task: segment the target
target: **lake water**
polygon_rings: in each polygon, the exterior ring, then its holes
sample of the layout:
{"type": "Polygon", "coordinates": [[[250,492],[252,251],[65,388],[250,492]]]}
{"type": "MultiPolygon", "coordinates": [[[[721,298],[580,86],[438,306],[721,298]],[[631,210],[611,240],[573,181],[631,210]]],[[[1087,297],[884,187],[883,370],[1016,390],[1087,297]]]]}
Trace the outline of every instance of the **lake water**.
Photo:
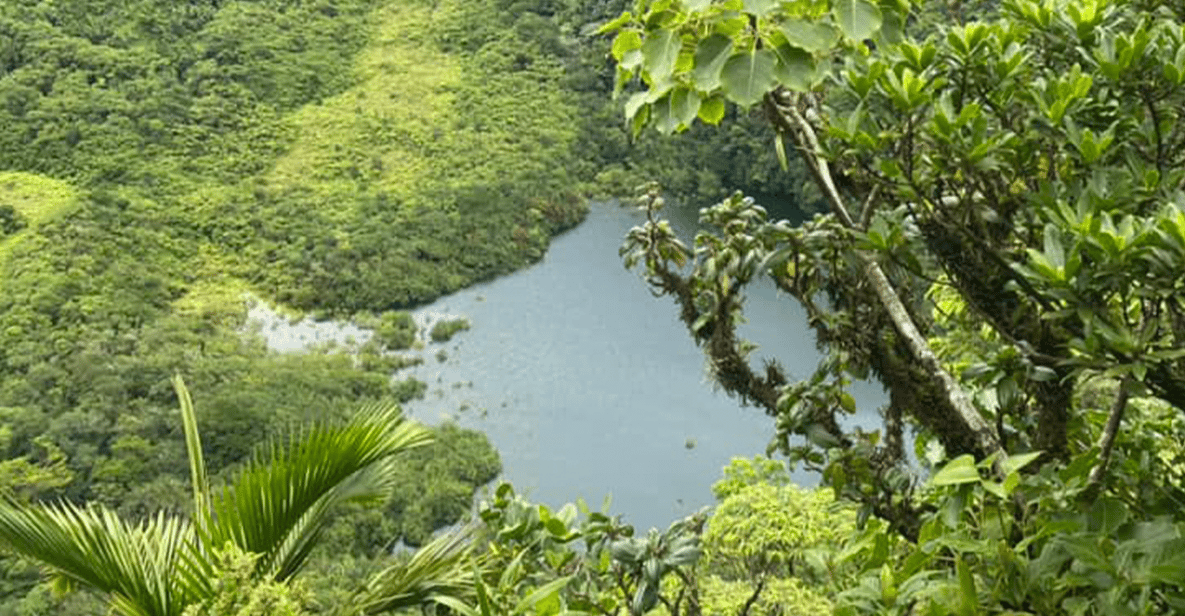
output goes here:
{"type": "MultiPolygon", "coordinates": [[[[627,230],[643,221],[642,212],[612,204],[594,204],[585,223],[555,239],[543,261],[527,269],[456,293],[413,312],[424,326],[441,317],[464,316],[473,326],[444,344],[428,344],[421,352],[425,363],[407,372],[429,384],[427,397],[407,405],[409,414],[431,424],[448,418],[486,433],[502,455],[505,478],[534,500],[557,506],[581,496],[594,506],[612,494],[612,510],[641,528],[661,526],[714,501],[709,488],[731,457],[762,454],[773,431],[773,421],[756,408],[744,408],[707,382],[703,356],[680,323],[672,299],[653,297],[637,273],[625,270],[616,252],[627,230]]],[[[742,335],[762,345],[755,357],[776,356],[792,377],[810,376],[819,357],[801,311],[794,302],[768,284],[750,291],[742,335]]],[[[274,349],[293,350],[324,339],[365,338],[365,331],[327,323],[286,324],[259,306],[251,316],[265,322],[262,332],[274,349]]],[[[877,426],[876,408],[885,400],[879,385],[858,384],[854,392],[860,411],[856,423],[877,426]]],[[[672,208],[664,213],[683,236],[694,232],[696,213],[690,208],[672,208]]],[[[806,486],[817,483],[817,477],[799,471],[795,479],[806,486]]]]}

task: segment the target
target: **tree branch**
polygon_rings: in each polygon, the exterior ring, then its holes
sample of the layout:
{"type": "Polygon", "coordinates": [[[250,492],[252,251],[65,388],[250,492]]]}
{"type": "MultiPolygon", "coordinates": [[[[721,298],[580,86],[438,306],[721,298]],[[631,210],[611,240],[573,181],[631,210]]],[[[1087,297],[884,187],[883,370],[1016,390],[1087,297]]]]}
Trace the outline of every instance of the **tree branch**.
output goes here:
{"type": "Polygon", "coordinates": [[[759,598],[764,588],[766,580],[763,576],[758,582],[753,592],[736,616],[747,616],[750,610],[759,598]]]}
{"type": "MultiPolygon", "coordinates": [[[[891,282],[873,257],[864,251],[856,251],[856,255],[863,262],[866,277],[874,289],[880,302],[888,314],[897,332],[905,342],[911,354],[926,370],[954,412],[956,421],[972,435],[982,457],[1003,451],[993,428],[975,408],[967,394],[943,366],[913,321],[891,282]]],[[[795,138],[811,172],[837,218],[849,229],[855,229],[855,223],[835,185],[827,161],[819,154],[820,148],[814,129],[803,117],[794,104],[780,105],[772,94],[767,94],[765,100],[767,113],[780,128],[795,138]]]]}
{"type": "Polygon", "coordinates": [[[874,205],[879,195],[880,186],[875,184],[869,192],[862,205],[861,218],[860,223],[862,229],[867,229],[870,224],[875,210],[874,205]]]}
{"type": "Polygon", "coordinates": [[[1109,463],[1117,433],[1129,401],[1129,386],[1132,378],[1128,376],[1121,380],[1118,393],[1111,407],[1108,420],[1100,437],[1098,445],[1100,452],[1099,461],[1091,471],[1088,481],[1088,491],[1092,494],[1097,493],[1109,463]]]}

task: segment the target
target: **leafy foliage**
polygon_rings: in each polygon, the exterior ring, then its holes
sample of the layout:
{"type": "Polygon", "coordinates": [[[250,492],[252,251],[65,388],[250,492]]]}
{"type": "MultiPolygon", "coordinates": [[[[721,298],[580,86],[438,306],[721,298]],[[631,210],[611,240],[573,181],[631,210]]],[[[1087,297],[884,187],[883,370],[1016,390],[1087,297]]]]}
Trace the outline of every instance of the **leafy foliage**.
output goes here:
{"type": "Polygon", "coordinates": [[[1180,555],[1181,524],[1168,517],[1145,518],[1117,498],[1104,496],[1081,508],[1071,506],[1089,475],[1089,459],[1078,460],[1062,470],[1047,466],[1035,475],[1022,476],[1013,472],[1003,486],[980,476],[990,471],[990,463],[975,464],[961,457],[948,464],[929,481],[936,510],[927,516],[917,545],[904,545],[902,550],[885,550],[886,537],[868,534],[848,552],[865,572],[859,583],[840,594],[838,614],[909,613],[920,607],[926,613],[954,609],[961,613],[999,612],[1018,605],[1033,613],[1174,613],[1182,605],[1177,581],[1185,564],[1180,555]],[[1015,513],[1014,489],[1031,495],[1022,514],[1015,513]]]}
{"type": "Polygon", "coordinates": [[[822,473],[838,495],[861,505],[862,535],[843,555],[864,573],[856,586],[836,595],[838,613],[1037,613],[1042,614],[1171,613],[1180,609],[1180,591],[1167,580],[1185,571],[1171,554],[1180,538],[1181,483],[1168,457],[1130,455],[1133,446],[1176,449],[1176,422],[1185,406],[1179,293],[1185,255],[1175,229],[1183,219],[1180,108],[1185,15],[1178,8],[1135,1],[1086,4],[1016,0],[988,6],[865,2],[654,2],[642,2],[603,29],[616,34],[619,80],[641,79],[625,110],[635,129],[650,124],[667,133],[695,121],[671,116],[673,101],[724,99],[745,108],[758,102],[777,133],[776,152],[794,145],[829,211],[799,225],[769,220],[766,210],[738,194],[700,212],[709,226],[689,248],[656,216],[662,199],[653,186],[640,199],[650,218],[630,233],[621,251],[628,267],[641,264],[655,291],[673,296],[693,338],[703,346],[719,385],[777,418],[772,447],[822,473]],[[775,362],[757,371],[749,360],[756,346],[737,337],[747,283],[765,276],[803,305],[826,357],[813,377],[793,384],[775,362]],[[842,417],[857,410],[846,385],[871,374],[890,391],[881,431],[846,430],[842,417]],[[906,461],[906,426],[913,428],[916,457],[933,473],[924,484],[906,461]],[[666,62],[668,41],[680,40],[676,62],[666,62]]]}
{"type": "Polygon", "coordinates": [[[795,577],[814,583],[826,581],[829,573],[825,566],[826,553],[839,550],[854,528],[854,513],[849,509],[830,510],[834,497],[827,490],[808,491],[793,485],[774,486],[763,482],[745,488],[723,500],[713,513],[704,536],[706,566],[726,579],[759,580],[766,576],[795,577]]]}
{"type": "Polygon", "coordinates": [[[435,342],[442,342],[450,340],[457,332],[463,331],[469,329],[469,321],[464,318],[458,318],[454,319],[446,319],[438,321],[434,324],[430,332],[431,339],[435,342]]]}
{"type": "Polygon", "coordinates": [[[603,511],[593,513],[583,501],[566,505],[554,513],[546,506],[533,504],[516,495],[509,484],[501,484],[491,501],[483,504],[480,514],[486,553],[483,569],[489,577],[478,589],[480,615],[521,614],[533,609],[548,613],[576,612],[641,616],[660,605],[676,614],[698,604],[698,592],[679,589],[668,593],[663,581],[668,578],[691,582],[694,565],[700,556],[700,539],[705,519],[703,511],[673,524],[664,532],[653,529],[644,537],[634,536],[634,529],[603,511]]]}
{"type": "Polygon", "coordinates": [[[712,485],[712,491],[717,500],[722,502],[753,485],[767,485],[775,487],[781,487],[791,484],[791,479],[785,463],[759,455],[752,458],[746,458],[734,457],[722,471],[722,478],[712,485]]]}
{"type": "Polygon", "coordinates": [[[306,613],[304,607],[310,599],[306,591],[297,584],[287,584],[276,582],[255,583],[253,576],[256,558],[242,550],[232,543],[228,543],[222,550],[215,550],[215,569],[217,576],[213,582],[213,595],[208,599],[188,606],[181,616],[301,616],[306,613]]]}
{"type": "Polygon", "coordinates": [[[27,226],[27,222],[24,218],[12,205],[6,204],[0,205],[0,234],[5,236],[14,234],[27,226]]]}
{"type": "Polygon", "coordinates": [[[805,583],[795,578],[769,578],[755,583],[751,580],[728,580],[714,576],[708,576],[699,581],[703,614],[781,614],[785,616],[809,616],[831,613],[832,603],[824,596],[805,583]],[[762,589],[755,601],[750,602],[757,585],[762,589]]]}
{"type": "MultiPolygon", "coordinates": [[[[179,376],[174,381],[180,402],[193,488],[192,520],[160,513],[135,525],[124,521],[113,511],[97,503],[82,507],[66,503],[29,505],[8,501],[0,507],[0,546],[37,561],[66,586],[81,586],[104,596],[114,613],[137,616],[219,613],[302,613],[303,590],[284,584],[306,565],[313,546],[337,509],[347,503],[379,500],[397,485],[391,476],[400,452],[426,443],[431,438],[429,430],[404,420],[396,406],[368,406],[344,424],[313,423],[284,443],[274,441],[240,471],[229,486],[213,490],[208,479],[192,401],[179,376]]],[[[382,610],[430,604],[444,591],[465,596],[455,583],[441,586],[441,580],[455,575],[460,535],[439,540],[406,563],[397,565],[357,593],[371,601],[383,600],[382,610]],[[397,598],[385,593],[398,587],[397,598]]],[[[372,614],[353,601],[338,609],[341,614],[372,614]]]]}
{"type": "Polygon", "coordinates": [[[833,506],[830,492],[806,490],[788,484],[784,467],[760,457],[754,460],[735,459],[725,470],[725,482],[733,482],[755,466],[763,468],[776,483],[745,477],[746,485],[725,498],[713,512],[706,509],[672,524],[664,533],[654,528],[643,536],[607,513],[608,498],[601,512],[592,512],[582,500],[554,510],[518,497],[507,483],[499,486],[492,499],[482,504],[480,535],[483,539],[479,570],[483,573],[477,614],[563,613],[700,615],[705,614],[757,614],[776,613],[803,616],[831,611],[832,603],[826,594],[855,577],[862,570],[841,560],[840,551],[855,525],[852,509],[833,506]]]}

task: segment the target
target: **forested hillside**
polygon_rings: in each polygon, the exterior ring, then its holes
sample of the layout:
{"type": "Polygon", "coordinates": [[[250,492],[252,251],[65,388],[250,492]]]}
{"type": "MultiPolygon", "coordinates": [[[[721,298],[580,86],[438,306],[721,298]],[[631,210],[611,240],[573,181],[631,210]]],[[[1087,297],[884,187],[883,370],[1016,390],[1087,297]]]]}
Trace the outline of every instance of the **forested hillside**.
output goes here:
{"type": "MultiPolygon", "coordinates": [[[[169,376],[180,371],[195,392],[212,472],[232,467],[268,433],[297,421],[343,414],[365,400],[403,399],[422,390],[416,383],[389,380],[404,360],[371,346],[357,359],[345,354],[276,355],[244,331],[247,292],[294,307],[342,315],[400,308],[521,266],[541,256],[550,235],[579,220],[582,206],[569,168],[577,133],[575,109],[560,88],[561,59],[510,29],[480,30],[514,14],[466,12],[464,3],[346,1],[328,2],[122,2],[6,3],[0,14],[0,213],[4,218],[0,260],[0,413],[3,417],[4,487],[24,497],[101,501],[129,515],[183,508],[185,463],[169,376]],[[470,37],[462,50],[441,23],[470,37]]],[[[437,431],[438,444],[412,456],[401,493],[386,509],[361,511],[333,535],[336,554],[372,555],[400,537],[415,543],[468,509],[473,489],[498,474],[497,455],[481,435],[445,426],[437,431]]],[[[64,613],[44,592],[20,598],[36,580],[35,569],[8,559],[3,613],[64,613]]]]}

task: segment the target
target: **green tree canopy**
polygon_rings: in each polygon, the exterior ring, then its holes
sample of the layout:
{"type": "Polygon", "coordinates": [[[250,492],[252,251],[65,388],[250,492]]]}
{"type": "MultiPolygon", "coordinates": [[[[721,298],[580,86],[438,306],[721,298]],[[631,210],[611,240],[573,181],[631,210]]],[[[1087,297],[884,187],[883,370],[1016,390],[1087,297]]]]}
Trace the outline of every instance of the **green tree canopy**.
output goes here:
{"type": "Polygon", "coordinates": [[[913,600],[935,613],[1009,609],[1037,613],[1160,613],[1183,606],[1177,584],[1185,565],[1169,553],[1182,542],[1179,473],[1153,455],[1117,468],[1116,455],[1153,434],[1158,447],[1179,447],[1185,402],[1185,311],[1181,291],[1185,283],[1185,12],[1177,5],[1129,0],[1079,2],[1015,0],[986,4],[844,0],[798,3],[758,0],[644,0],[603,28],[614,34],[619,83],[630,92],[624,109],[636,128],[680,131],[698,120],[719,123],[723,106],[758,109],[778,132],[771,146],[785,162],[804,165],[827,209],[799,226],[768,220],[765,210],[740,194],[700,213],[707,230],[687,247],[657,215],[662,196],[653,188],[641,200],[649,221],[630,232],[622,251],[628,266],[643,264],[651,286],[673,298],[721,387],[777,418],[773,447],[822,472],[839,494],[862,504],[861,519],[879,517],[918,551],[895,566],[884,538],[867,537],[865,590],[847,595],[850,610],[903,610],[913,600]],[[750,359],[756,345],[737,336],[746,284],[767,277],[801,304],[826,356],[813,376],[796,383],[773,361],[756,370],[750,359]],[[880,430],[847,429],[841,418],[857,409],[846,385],[872,375],[890,393],[880,430]],[[1051,587],[1040,575],[1058,578],[1075,550],[1112,530],[1131,538],[1099,559],[1073,565],[1083,578],[1051,587]],[[906,454],[907,432],[913,432],[916,458],[934,474],[928,483],[912,469],[906,454]],[[1085,404],[1084,391],[1110,390],[1106,404],[1085,404]],[[1154,399],[1174,410],[1174,422],[1155,411],[1141,399],[1154,399]],[[1154,528],[1163,535],[1154,543],[1135,540],[1154,528]],[[1117,587],[1087,572],[1107,572],[1117,587]]]}

